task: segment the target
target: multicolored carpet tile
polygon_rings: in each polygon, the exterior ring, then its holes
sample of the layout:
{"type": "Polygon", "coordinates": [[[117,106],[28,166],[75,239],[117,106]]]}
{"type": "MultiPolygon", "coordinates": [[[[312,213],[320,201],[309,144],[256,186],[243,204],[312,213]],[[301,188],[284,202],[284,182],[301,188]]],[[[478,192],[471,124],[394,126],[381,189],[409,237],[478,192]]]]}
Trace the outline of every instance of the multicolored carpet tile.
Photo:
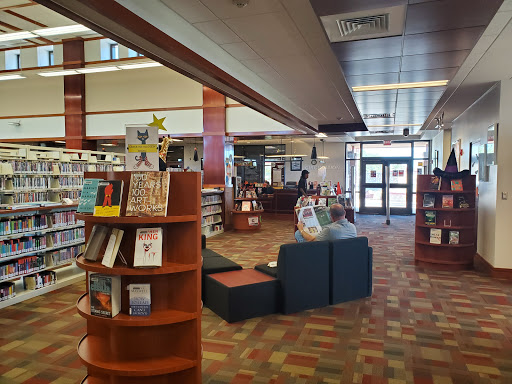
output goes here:
{"type": "MultiPolygon", "coordinates": [[[[202,325],[203,347],[203,382],[214,384],[269,383],[274,384],[339,383],[433,384],[512,383],[512,282],[488,277],[474,271],[444,272],[424,270],[413,265],[414,217],[392,217],[390,226],[385,225],[383,217],[358,215],[356,224],[359,234],[367,236],[374,251],[374,292],[370,298],[289,315],[277,314],[231,324],[225,322],[207,308],[203,310],[202,325]]],[[[84,289],[84,284],[80,283],[0,311],[0,383],[59,384],[78,383],[86,373],[76,353],[77,341],[85,332],[85,321],[76,313],[75,302],[84,289]]],[[[262,229],[255,233],[224,233],[208,240],[208,247],[226,256],[247,268],[276,259],[280,244],[293,241],[293,223],[291,217],[284,220],[268,216],[263,219],[262,229]]]]}

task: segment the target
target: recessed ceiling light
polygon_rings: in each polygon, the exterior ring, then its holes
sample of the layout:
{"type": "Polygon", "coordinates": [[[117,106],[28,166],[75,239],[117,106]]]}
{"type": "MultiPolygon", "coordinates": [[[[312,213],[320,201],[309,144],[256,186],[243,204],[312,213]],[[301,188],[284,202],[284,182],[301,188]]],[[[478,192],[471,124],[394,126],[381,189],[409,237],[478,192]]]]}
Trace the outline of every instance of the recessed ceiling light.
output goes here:
{"type": "Polygon", "coordinates": [[[384,90],[405,89],[414,88],[433,87],[446,86],[449,80],[440,80],[438,81],[427,81],[423,82],[403,83],[384,84],[378,85],[358,86],[352,87],[353,92],[371,91],[384,90]]]}
{"type": "Polygon", "coordinates": [[[45,77],[64,76],[71,75],[75,75],[79,73],[77,71],[73,69],[68,69],[70,70],[52,71],[42,72],[36,73],[39,75],[45,77]]]}
{"type": "Polygon", "coordinates": [[[5,42],[3,41],[20,40],[30,38],[37,38],[38,36],[28,31],[20,31],[22,32],[18,32],[10,33],[0,34],[0,41],[5,42]]]}
{"type": "Polygon", "coordinates": [[[110,66],[108,67],[98,67],[80,68],[76,69],[76,71],[82,74],[91,73],[103,72],[116,71],[121,70],[115,66],[110,66]]]}
{"type": "Polygon", "coordinates": [[[135,69],[152,67],[163,66],[161,63],[155,62],[148,62],[144,63],[138,63],[130,64],[118,65],[117,67],[124,70],[129,69],[135,69]]]}
{"type": "Polygon", "coordinates": [[[0,81],[5,80],[23,79],[27,77],[19,75],[18,75],[7,75],[3,76],[0,76],[0,81]]]}
{"type": "Polygon", "coordinates": [[[315,135],[316,137],[320,138],[324,138],[329,137],[324,133],[319,133],[315,135]]]}
{"type": "Polygon", "coordinates": [[[41,36],[52,36],[64,34],[75,33],[89,31],[90,29],[80,24],[76,24],[74,25],[65,26],[57,27],[40,29],[32,31],[35,34],[41,36]]]}

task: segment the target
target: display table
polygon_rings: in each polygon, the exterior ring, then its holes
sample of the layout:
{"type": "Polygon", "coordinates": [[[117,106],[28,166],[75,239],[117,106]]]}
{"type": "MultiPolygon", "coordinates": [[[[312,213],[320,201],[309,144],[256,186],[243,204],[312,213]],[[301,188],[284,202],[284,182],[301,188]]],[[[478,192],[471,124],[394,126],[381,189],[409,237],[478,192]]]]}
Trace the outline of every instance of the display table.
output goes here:
{"type": "Polygon", "coordinates": [[[232,210],[232,215],[233,229],[241,231],[250,231],[259,230],[261,227],[261,214],[265,211],[262,209],[258,210],[244,211],[232,210]],[[249,218],[257,218],[257,225],[249,225],[249,218]]]}

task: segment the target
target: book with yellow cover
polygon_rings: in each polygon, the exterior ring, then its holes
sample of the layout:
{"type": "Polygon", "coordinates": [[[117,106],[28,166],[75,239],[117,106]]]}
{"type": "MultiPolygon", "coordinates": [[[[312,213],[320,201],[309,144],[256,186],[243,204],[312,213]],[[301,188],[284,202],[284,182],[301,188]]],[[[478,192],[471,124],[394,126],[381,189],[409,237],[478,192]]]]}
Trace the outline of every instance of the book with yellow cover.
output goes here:
{"type": "Polygon", "coordinates": [[[94,216],[100,216],[113,217],[120,216],[121,205],[123,185],[123,180],[107,180],[105,181],[99,181],[98,188],[94,210],[94,216]]]}
{"type": "Polygon", "coordinates": [[[170,176],[169,172],[132,172],[131,176],[127,202],[126,216],[139,216],[143,217],[166,216],[167,212],[170,176]]]}

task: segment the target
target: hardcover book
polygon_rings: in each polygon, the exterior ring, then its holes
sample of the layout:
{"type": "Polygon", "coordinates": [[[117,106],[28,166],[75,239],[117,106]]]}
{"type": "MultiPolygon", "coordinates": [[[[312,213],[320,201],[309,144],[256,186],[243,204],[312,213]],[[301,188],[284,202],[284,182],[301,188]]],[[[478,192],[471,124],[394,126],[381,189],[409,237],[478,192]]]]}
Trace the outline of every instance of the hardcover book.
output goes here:
{"type": "Polygon", "coordinates": [[[132,172],[131,176],[127,202],[126,216],[137,216],[148,217],[157,216],[162,217],[166,216],[167,212],[170,176],[169,172],[132,172]]]}
{"type": "Polygon", "coordinates": [[[425,194],[423,200],[423,207],[431,207],[433,208],[435,204],[435,195],[431,194],[425,194]]]}
{"type": "Polygon", "coordinates": [[[469,204],[466,199],[465,196],[461,195],[458,195],[457,198],[457,202],[458,208],[469,208],[469,204]]]}
{"type": "Polygon", "coordinates": [[[436,211],[425,211],[425,224],[430,225],[436,225],[436,211]]]}
{"type": "Polygon", "coordinates": [[[452,195],[443,195],[442,198],[442,208],[453,208],[454,196],[452,195]]]}
{"type": "Polygon", "coordinates": [[[96,201],[97,192],[98,184],[101,179],[84,179],[82,191],[80,197],[79,204],[77,208],[77,212],[88,213],[93,213],[96,201]]]}
{"type": "Polygon", "coordinates": [[[91,314],[97,316],[111,318],[115,317],[120,312],[121,304],[121,276],[106,275],[95,273],[89,275],[89,293],[91,310],[91,314]]]}
{"type": "Polygon", "coordinates": [[[151,313],[151,303],[150,284],[131,284],[128,286],[129,294],[129,316],[149,316],[151,313]]]}
{"type": "Polygon", "coordinates": [[[83,255],[86,260],[93,261],[97,261],[100,254],[100,250],[102,249],[105,238],[109,230],[108,227],[99,225],[94,225],[90,235],[83,255]]]}
{"type": "Polygon", "coordinates": [[[442,231],[441,229],[431,228],[430,231],[430,243],[435,244],[441,244],[441,237],[442,231]]]}
{"type": "Polygon", "coordinates": [[[109,268],[112,268],[115,262],[117,255],[119,251],[119,247],[124,233],[124,231],[116,228],[113,228],[108,242],[104,254],[102,261],[102,265],[103,265],[109,268]]]}
{"type": "Polygon", "coordinates": [[[251,209],[251,202],[249,201],[242,201],[242,211],[250,211],[251,209]]]}
{"type": "Polygon", "coordinates": [[[449,244],[450,244],[454,245],[459,244],[459,231],[449,231],[449,244]]]}
{"type": "Polygon", "coordinates": [[[149,267],[162,267],[162,228],[138,228],[136,234],[134,257],[134,267],[140,267],[144,268],[149,267]]]}
{"type": "Polygon", "coordinates": [[[460,179],[452,179],[451,182],[451,190],[454,191],[463,191],[463,187],[462,180],[460,179]]]}
{"type": "Polygon", "coordinates": [[[94,210],[94,216],[99,216],[116,217],[120,216],[123,185],[123,180],[107,180],[98,182],[98,188],[94,210]]]}
{"type": "Polygon", "coordinates": [[[431,176],[430,183],[430,189],[433,190],[439,190],[440,188],[441,181],[440,177],[436,176],[431,176]]]}

